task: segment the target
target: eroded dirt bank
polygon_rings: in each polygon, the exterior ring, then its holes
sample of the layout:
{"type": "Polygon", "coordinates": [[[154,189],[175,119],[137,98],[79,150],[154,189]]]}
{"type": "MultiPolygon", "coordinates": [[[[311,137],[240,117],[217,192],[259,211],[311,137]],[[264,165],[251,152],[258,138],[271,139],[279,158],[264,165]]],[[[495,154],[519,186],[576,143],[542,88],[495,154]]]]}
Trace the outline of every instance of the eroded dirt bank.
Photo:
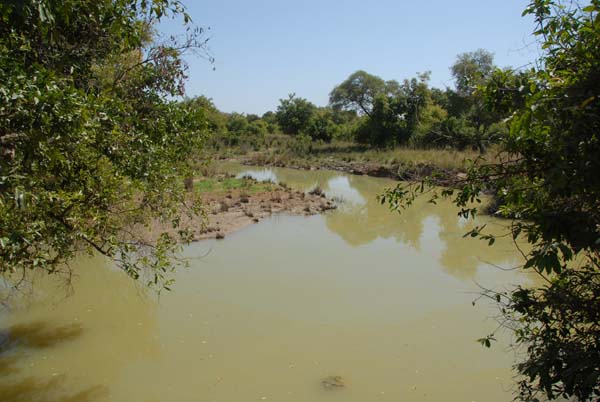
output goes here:
{"type": "Polygon", "coordinates": [[[293,190],[284,184],[262,183],[250,178],[234,179],[227,175],[223,175],[206,179],[195,179],[197,195],[202,206],[203,214],[190,217],[183,215],[180,228],[175,229],[168,223],[154,222],[148,227],[137,227],[133,229],[143,241],[152,244],[156,242],[161,234],[166,232],[174,237],[179,229],[191,230],[192,234],[191,242],[209,238],[224,239],[227,235],[258,222],[263,219],[277,214],[300,215],[314,215],[336,208],[335,202],[328,199],[318,188],[308,193],[293,190]],[[227,188],[223,183],[229,184],[235,188],[227,188]],[[206,187],[207,179],[211,185],[206,187]]]}
{"type": "Polygon", "coordinates": [[[314,215],[335,208],[335,204],[321,193],[306,193],[292,190],[280,185],[275,185],[273,190],[250,194],[246,194],[241,190],[234,190],[227,194],[207,194],[202,197],[207,216],[206,224],[198,232],[196,240],[208,238],[221,238],[228,234],[275,214],[302,215],[314,215]]]}

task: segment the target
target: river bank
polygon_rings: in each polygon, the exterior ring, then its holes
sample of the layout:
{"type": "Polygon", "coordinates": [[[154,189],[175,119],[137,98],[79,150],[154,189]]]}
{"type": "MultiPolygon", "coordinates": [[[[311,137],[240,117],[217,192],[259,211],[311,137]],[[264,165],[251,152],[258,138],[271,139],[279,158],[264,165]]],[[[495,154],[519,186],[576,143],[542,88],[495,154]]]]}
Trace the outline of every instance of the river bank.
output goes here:
{"type": "MultiPolygon", "coordinates": [[[[245,165],[283,167],[304,170],[332,170],[357,175],[388,178],[400,181],[418,181],[427,179],[437,186],[455,187],[465,178],[469,161],[473,161],[481,156],[478,152],[467,150],[460,151],[452,149],[426,149],[397,148],[388,150],[366,149],[350,145],[338,144],[328,144],[320,146],[315,146],[309,153],[286,152],[286,149],[266,149],[250,152],[231,152],[221,155],[221,160],[235,161],[245,165]]],[[[490,152],[482,156],[487,160],[495,160],[494,154],[490,152]]]]}
{"type": "Polygon", "coordinates": [[[275,214],[300,215],[308,216],[317,214],[336,208],[335,204],[330,200],[318,189],[308,192],[295,191],[284,184],[268,183],[260,183],[251,178],[233,179],[245,181],[256,188],[254,191],[243,188],[235,188],[225,191],[211,191],[202,193],[202,201],[207,214],[207,219],[205,224],[199,231],[195,239],[199,240],[214,237],[218,239],[275,214]]]}
{"type": "MultiPolygon", "coordinates": [[[[318,188],[308,192],[294,190],[284,184],[268,182],[260,182],[249,177],[236,178],[226,174],[220,174],[210,177],[195,178],[194,183],[195,195],[202,206],[203,213],[184,217],[180,229],[190,230],[192,234],[192,242],[210,238],[223,239],[228,235],[271,216],[279,214],[307,216],[314,215],[336,208],[334,202],[326,197],[318,188]]],[[[175,236],[175,230],[169,224],[161,222],[153,222],[151,226],[140,230],[146,242],[153,244],[164,231],[175,236]]]]}

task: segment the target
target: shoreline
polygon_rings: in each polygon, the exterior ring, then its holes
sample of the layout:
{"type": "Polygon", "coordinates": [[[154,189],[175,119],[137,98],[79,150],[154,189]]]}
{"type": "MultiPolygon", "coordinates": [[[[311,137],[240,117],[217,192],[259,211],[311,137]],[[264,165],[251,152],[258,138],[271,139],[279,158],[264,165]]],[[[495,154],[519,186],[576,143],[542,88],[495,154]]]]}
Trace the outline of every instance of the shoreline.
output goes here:
{"type": "Polygon", "coordinates": [[[420,181],[428,178],[435,185],[445,187],[455,187],[456,183],[467,177],[464,169],[445,168],[439,167],[429,163],[421,163],[411,166],[403,164],[388,165],[371,162],[348,162],[341,160],[318,160],[310,162],[306,161],[271,161],[267,159],[263,159],[261,154],[248,156],[241,156],[230,158],[224,158],[223,160],[231,162],[237,162],[243,165],[252,166],[265,166],[289,168],[291,169],[312,171],[317,170],[328,170],[337,171],[349,174],[392,179],[399,181],[420,181]]]}
{"type": "Polygon", "coordinates": [[[237,188],[224,191],[205,191],[198,194],[201,201],[203,213],[192,216],[183,216],[180,227],[175,229],[170,225],[155,221],[148,227],[140,227],[136,230],[146,243],[151,244],[156,242],[159,236],[164,233],[177,237],[178,230],[189,230],[193,233],[190,243],[208,239],[223,239],[228,235],[275,215],[308,216],[320,214],[326,211],[336,209],[336,204],[317,189],[307,193],[294,190],[284,184],[264,183],[251,179],[239,179],[258,187],[251,192],[244,188],[237,188]]]}
{"type": "Polygon", "coordinates": [[[207,218],[204,226],[198,232],[193,241],[197,241],[210,238],[222,239],[227,235],[259,222],[274,215],[284,215],[307,216],[316,215],[337,208],[332,200],[327,199],[324,194],[308,193],[293,190],[286,186],[280,185],[272,185],[276,188],[272,191],[259,192],[254,194],[246,194],[242,191],[233,191],[226,194],[208,194],[202,198],[207,218]]]}

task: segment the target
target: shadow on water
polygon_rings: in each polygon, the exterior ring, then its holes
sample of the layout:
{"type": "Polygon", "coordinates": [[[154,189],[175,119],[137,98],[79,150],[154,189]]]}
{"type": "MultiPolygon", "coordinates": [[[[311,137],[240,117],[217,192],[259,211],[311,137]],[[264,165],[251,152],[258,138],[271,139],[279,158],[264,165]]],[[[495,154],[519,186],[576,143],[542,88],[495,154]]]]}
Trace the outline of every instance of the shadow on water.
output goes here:
{"type": "Polygon", "coordinates": [[[81,325],[74,324],[59,326],[54,326],[48,322],[39,321],[31,323],[15,325],[8,328],[0,330],[0,393],[2,402],[91,402],[107,395],[107,389],[102,386],[93,386],[74,393],[65,391],[65,375],[52,375],[47,378],[39,378],[22,374],[27,370],[23,366],[23,362],[32,350],[49,349],[75,340],[80,337],[83,332],[81,325]]]}

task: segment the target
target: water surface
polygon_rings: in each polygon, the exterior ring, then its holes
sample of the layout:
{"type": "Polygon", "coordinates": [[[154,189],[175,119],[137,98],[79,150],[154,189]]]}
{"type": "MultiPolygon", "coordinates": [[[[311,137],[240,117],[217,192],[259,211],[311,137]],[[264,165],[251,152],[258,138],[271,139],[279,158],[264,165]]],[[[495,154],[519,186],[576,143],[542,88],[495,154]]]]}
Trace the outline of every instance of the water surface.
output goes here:
{"type": "MultiPolygon", "coordinates": [[[[0,396],[3,401],[270,401],[468,401],[511,401],[511,369],[515,356],[507,350],[508,339],[488,351],[474,341],[495,328],[494,309],[485,302],[472,306],[480,286],[502,289],[527,280],[521,273],[506,269],[518,264],[518,254],[510,242],[501,238],[493,248],[476,239],[462,238],[469,226],[447,202],[434,206],[421,201],[401,215],[391,213],[374,198],[393,181],[324,171],[311,172],[224,165],[223,170],[283,182],[303,191],[319,185],[330,196],[342,200],[338,209],[319,216],[303,217],[275,216],[229,236],[223,241],[202,241],[185,248],[185,255],[193,260],[189,269],[177,272],[174,290],[159,297],[135,284],[101,258],[82,258],[72,263],[75,273],[73,292],[68,298],[56,279],[37,281],[32,301],[1,316],[0,396]],[[339,389],[324,389],[319,382],[327,376],[341,376],[347,386],[339,389]]],[[[480,221],[498,233],[505,230],[501,222],[488,218],[480,221]]]]}

